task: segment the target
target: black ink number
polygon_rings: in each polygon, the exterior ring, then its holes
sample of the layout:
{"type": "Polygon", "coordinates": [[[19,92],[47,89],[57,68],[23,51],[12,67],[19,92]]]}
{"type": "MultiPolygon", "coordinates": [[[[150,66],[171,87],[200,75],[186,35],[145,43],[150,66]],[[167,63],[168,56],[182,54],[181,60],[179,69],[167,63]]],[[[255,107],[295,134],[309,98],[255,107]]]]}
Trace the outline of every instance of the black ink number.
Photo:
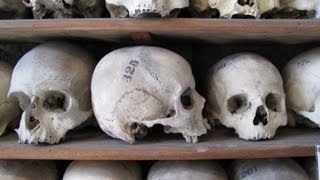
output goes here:
{"type": "Polygon", "coordinates": [[[135,72],[135,68],[139,66],[139,62],[134,60],[131,60],[130,62],[125,69],[125,73],[122,78],[122,79],[128,83],[130,83],[132,80],[132,76],[133,76],[135,72]]]}
{"type": "Polygon", "coordinates": [[[253,173],[258,171],[258,168],[256,167],[252,167],[247,169],[246,169],[240,173],[241,177],[241,179],[243,179],[248,176],[252,174],[253,174],[253,173]]]}

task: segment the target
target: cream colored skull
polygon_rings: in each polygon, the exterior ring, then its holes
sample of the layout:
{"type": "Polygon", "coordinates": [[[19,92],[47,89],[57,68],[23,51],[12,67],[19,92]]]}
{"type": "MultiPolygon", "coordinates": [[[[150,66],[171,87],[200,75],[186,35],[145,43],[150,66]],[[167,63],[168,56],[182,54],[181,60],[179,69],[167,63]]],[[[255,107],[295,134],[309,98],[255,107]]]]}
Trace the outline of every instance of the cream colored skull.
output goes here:
{"type": "Polygon", "coordinates": [[[218,164],[212,161],[159,161],[151,167],[148,175],[147,180],[227,180],[228,178],[223,168],[218,164]]]}
{"type": "Polygon", "coordinates": [[[284,8],[291,8],[299,10],[314,11],[315,11],[315,18],[320,18],[320,1],[318,0],[280,0],[281,7],[284,8]]]}
{"type": "Polygon", "coordinates": [[[231,179],[236,180],[294,180],[309,180],[309,179],[305,171],[301,167],[301,166],[291,159],[286,159],[258,159],[238,160],[233,163],[231,167],[229,175],[231,179]]]}
{"type": "Polygon", "coordinates": [[[151,14],[160,14],[162,18],[163,17],[168,16],[173,17],[177,15],[177,13],[172,13],[173,10],[178,9],[185,8],[189,6],[189,0],[105,0],[107,8],[113,18],[117,17],[118,18],[123,18],[128,16],[133,17],[146,17],[151,14]]]}
{"type": "Polygon", "coordinates": [[[134,162],[106,161],[73,161],[69,166],[66,171],[64,175],[63,180],[142,180],[142,173],[141,168],[138,164],[134,162]]]}
{"type": "Polygon", "coordinates": [[[143,46],[136,47],[126,48],[113,51],[104,57],[97,66],[94,72],[91,87],[93,108],[100,127],[109,135],[131,143],[135,142],[135,137],[142,136],[147,133],[147,128],[159,124],[163,125],[166,133],[181,133],[188,142],[198,142],[198,136],[205,134],[209,128],[206,120],[202,116],[202,110],[204,105],[205,99],[198,94],[195,89],[195,84],[190,65],[180,56],[173,52],[162,48],[143,46]]]}
{"type": "MultiPolygon", "coordinates": [[[[284,85],[287,96],[287,104],[288,110],[291,115],[294,114],[302,116],[310,120],[319,126],[320,126],[320,78],[319,80],[320,74],[319,70],[320,66],[320,47],[301,54],[291,60],[286,66],[283,71],[283,78],[285,83],[284,85]]],[[[298,121],[301,117],[293,115],[292,117],[298,121]]],[[[293,121],[291,124],[295,124],[293,121]]]]}
{"type": "Polygon", "coordinates": [[[208,104],[207,109],[211,114],[213,119],[219,119],[222,124],[228,127],[235,129],[241,139],[242,138],[248,140],[256,140],[269,138],[273,137],[278,127],[283,126],[287,124],[287,117],[285,105],[285,96],[281,76],[276,67],[264,58],[258,55],[250,53],[242,53],[226,57],[211,68],[208,79],[208,104]]]}
{"type": "Polygon", "coordinates": [[[24,5],[21,0],[0,0],[0,19],[22,19],[27,17],[28,13],[27,14],[27,9],[24,5]]]}
{"type": "Polygon", "coordinates": [[[18,134],[21,143],[37,143],[41,142],[53,144],[58,142],[63,138],[67,131],[76,127],[89,118],[92,114],[90,98],[90,83],[92,74],[94,67],[94,61],[90,55],[84,50],[63,42],[51,42],[38,46],[30,51],[22,57],[14,69],[9,93],[10,97],[15,97],[19,99],[20,105],[24,112],[23,113],[20,122],[20,127],[16,130],[18,134]]]}
{"type": "Polygon", "coordinates": [[[218,13],[220,17],[229,19],[234,17],[235,15],[250,16],[251,16],[255,18],[260,18],[260,16],[266,12],[279,7],[279,0],[191,0],[191,4],[193,8],[200,16],[204,16],[207,17],[212,16],[212,13],[208,13],[209,9],[214,9],[218,10],[219,13],[218,13]]]}
{"type": "Polygon", "coordinates": [[[12,73],[12,68],[9,64],[2,62],[0,62],[0,80],[1,78],[0,85],[0,135],[2,135],[5,131],[8,125],[18,119],[19,115],[19,105],[17,101],[11,98],[7,98],[7,94],[9,89],[12,73]]]}

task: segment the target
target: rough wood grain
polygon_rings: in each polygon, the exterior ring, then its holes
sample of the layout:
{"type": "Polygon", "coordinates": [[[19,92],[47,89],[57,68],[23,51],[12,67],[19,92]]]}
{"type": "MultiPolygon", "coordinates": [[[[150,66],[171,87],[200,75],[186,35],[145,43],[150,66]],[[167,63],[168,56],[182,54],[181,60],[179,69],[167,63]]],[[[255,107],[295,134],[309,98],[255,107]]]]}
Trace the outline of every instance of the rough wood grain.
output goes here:
{"type": "Polygon", "coordinates": [[[320,20],[262,20],[236,19],[232,20],[212,19],[166,19],[83,19],[37,20],[0,20],[0,40],[11,41],[41,42],[42,41],[55,39],[77,39],[81,38],[95,40],[113,41],[118,42],[131,40],[132,33],[141,33],[145,32],[155,36],[158,41],[177,41],[188,40],[202,42],[220,43],[233,42],[256,41],[269,41],[287,43],[293,43],[312,42],[320,40],[320,20]]]}
{"type": "Polygon", "coordinates": [[[26,145],[18,144],[16,135],[13,134],[0,138],[0,159],[37,159],[76,160],[184,160],[207,159],[227,159],[250,158],[285,157],[292,157],[313,156],[316,150],[315,145],[320,143],[320,129],[280,129],[275,139],[267,141],[252,142],[241,140],[229,130],[218,130],[201,138],[199,143],[195,144],[187,144],[182,137],[175,135],[163,135],[151,136],[144,140],[139,141],[133,145],[108,137],[101,132],[79,133],[75,135],[71,134],[67,140],[61,144],[55,145],[26,145]]]}

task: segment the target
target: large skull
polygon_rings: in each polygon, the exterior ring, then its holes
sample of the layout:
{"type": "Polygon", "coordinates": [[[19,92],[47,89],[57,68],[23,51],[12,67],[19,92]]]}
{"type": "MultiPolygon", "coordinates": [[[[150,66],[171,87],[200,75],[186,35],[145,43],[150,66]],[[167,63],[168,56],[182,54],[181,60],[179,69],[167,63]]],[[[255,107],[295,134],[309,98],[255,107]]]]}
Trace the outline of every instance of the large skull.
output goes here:
{"type": "Polygon", "coordinates": [[[79,18],[94,18],[101,17],[104,10],[103,5],[104,7],[104,0],[31,0],[27,2],[26,0],[22,0],[27,7],[32,7],[33,14],[35,19],[52,18],[70,18],[74,17],[79,18]]]}
{"type": "Polygon", "coordinates": [[[20,122],[20,126],[17,132],[21,143],[34,143],[43,142],[52,144],[57,143],[65,135],[67,131],[76,127],[86,120],[92,115],[90,96],[90,82],[94,67],[94,61],[90,55],[84,50],[69,44],[60,42],[46,43],[35,48],[30,51],[22,57],[14,69],[9,93],[10,97],[15,97],[19,99],[20,105],[24,112],[23,113],[20,122]]]}
{"type": "Polygon", "coordinates": [[[301,166],[291,159],[249,159],[247,160],[238,160],[233,163],[230,170],[230,178],[233,180],[290,180],[309,180],[308,176],[301,166]]]}
{"type": "Polygon", "coordinates": [[[1,78],[0,85],[0,135],[2,135],[5,131],[8,125],[18,119],[19,115],[19,106],[18,102],[11,98],[7,98],[7,94],[9,89],[11,78],[12,73],[12,69],[10,65],[6,63],[2,62],[0,62],[0,80],[1,78]]]}
{"type": "MultiPolygon", "coordinates": [[[[283,71],[283,75],[285,91],[287,95],[287,104],[288,110],[290,114],[293,119],[290,118],[289,120],[299,120],[305,120],[301,116],[310,120],[320,126],[320,78],[319,80],[320,74],[319,70],[320,66],[320,47],[312,50],[305,52],[294,58],[287,64],[283,71]]],[[[291,124],[295,124],[293,121],[291,124]]]]}
{"type": "Polygon", "coordinates": [[[274,65],[264,58],[258,55],[250,53],[242,53],[229,56],[225,58],[212,67],[209,74],[208,83],[208,104],[207,109],[211,114],[213,119],[219,119],[221,123],[228,127],[234,128],[241,138],[248,140],[256,140],[269,138],[273,137],[278,127],[283,126],[287,124],[287,117],[285,105],[285,96],[283,88],[283,83],[280,74],[274,65]]]}
{"type": "Polygon", "coordinates": [[[142,180],[142,176],[141,167],[137,163],[133,162],[108,161],[73,161],[69,166],[66,171],[64,175],[63,180],[119,180],[142,180]]]}
{"type": "Polygon", "coordinates": [[[153,15],[158,14],[162,17],[164,17],[168,16],[173,17],[177,16],[178,12],[174,12],[174,10],[178,10],[182,8],[185,8],[189,6],[189,0],[105,0],[107,8],[113,18],[117,17],[118,18],[123,18],[128,16],[133,17],[142,17],[155,16],[153,15]]]}
{"type": "Polygon", "coordinates": [[[26,18],[28,14],[27,9],[24,5],[21,0],[0,0],[0,19],[21,19],[26,18]]]}
{"type": "Polygon", "coordinates": [[[311,17],[320,18],[320,1],[318,0],[280,0],[281,7],[284,8],[290,8],[302,11],[307,11],[311,12],[311,17]],[[313,12],[315,13],[312,13],[313,12]]]}
{"type": "Polygon", "coordinates": [[[198,136],[205,134],[209,128],[206,120],[202,116],[202,110],[204,105],[205,99],[198,94],[195,90],[195,84],[190,65],[180,56],[173,52],[162,48],[143,46],[126,48],[113,51],[104,57],[97,66],[94,72],[91,87],[93,108],[100,127],[108,134],[113,137],[119,138],[131,143],[135,142],[135,136],[141,136],[146,133],[147,127],[151,127],[157,124],[163,125],[166,133],[182,133],[187,142],[198,142],[198,136]]]}
{"type": "Polygon", "coordinates": [[[191,0],[191,2],[193,9],[197,12],[199,16],[208,17],[219,17],[226,18],[241,17],[250,16],[256,18],[260,18],[260,16],[266,12],[279,7],[279,0],[191,0]],[[217,11],[212,11],[215,10],[217,11]]]}
{"type": "Polygon", "coordinates": [[[226,174],[223,168],[218,164],[212,161],[159,161],[151,167],[151,168],[148,175],[147,180],[183,180],[181,179],[188,180],[226,180],[228,179],[226,174]]]}

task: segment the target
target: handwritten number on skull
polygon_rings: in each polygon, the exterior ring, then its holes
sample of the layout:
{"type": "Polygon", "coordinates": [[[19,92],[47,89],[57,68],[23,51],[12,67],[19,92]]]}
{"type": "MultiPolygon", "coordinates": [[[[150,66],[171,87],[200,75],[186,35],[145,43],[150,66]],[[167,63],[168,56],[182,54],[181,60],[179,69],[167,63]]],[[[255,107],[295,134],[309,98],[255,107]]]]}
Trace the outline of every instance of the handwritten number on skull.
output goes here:
{"type": "Polygon", "coordinates": [[[132,80],[132,76],[133,76],[135,72],[135,68],[138,67],[139,63],[138,61],[131,60],[130,62],[125,69],[125,73],[122,78],[122,79],[128,83],[130,83],[132,80]]]}
{"type": "Polygon", "coordinates": [[[134,67],[137,67],[139,64],[139,62],[137,61],[132,60],[130,61],[132,62],[128,63],[134,67]]]}
{"type": "Polygon", "coordinates": [[[127,75],[123,75],[123,78],[122,79],[128,83],[132,81],[132,76],[127,75]]]}

